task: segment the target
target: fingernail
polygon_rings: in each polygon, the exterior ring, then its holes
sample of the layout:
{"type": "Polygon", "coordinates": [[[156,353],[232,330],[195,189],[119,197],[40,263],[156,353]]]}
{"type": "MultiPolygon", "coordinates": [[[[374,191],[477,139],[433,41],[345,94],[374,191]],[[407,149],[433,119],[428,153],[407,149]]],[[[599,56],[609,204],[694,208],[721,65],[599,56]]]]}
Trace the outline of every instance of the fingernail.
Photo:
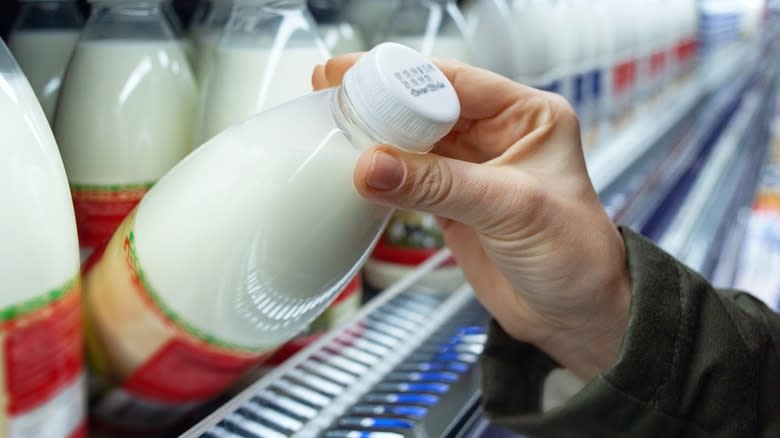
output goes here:
{"type": "Polygon", "coordinates": [[[377,151],[373,153],[366,181],[368,185],[377,190],[388,191],[398,188],[403,182],[405,175],[405,168],[402,162],[388,153],[381,151],[377,151]]]}

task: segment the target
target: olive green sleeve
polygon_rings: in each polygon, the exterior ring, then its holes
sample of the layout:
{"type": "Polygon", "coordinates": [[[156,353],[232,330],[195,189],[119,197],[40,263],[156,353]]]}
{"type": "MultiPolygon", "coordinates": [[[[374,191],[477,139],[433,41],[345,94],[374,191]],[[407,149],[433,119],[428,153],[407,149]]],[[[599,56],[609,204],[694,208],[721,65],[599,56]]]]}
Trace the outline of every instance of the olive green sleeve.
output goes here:
{"type": "Polygon", "coordinates": [[[617,361],[561,406],[545,412],[539,410],[544,378],[558,364],[534,347],[511,339],[495,322],[491,323],[488,343],[482,357],[483,403],[486,415],[495,423],[534,437],[780,437],[780,316],[748,294],[731,291],[715,291],[708,282],[645,239],[627,229],[621,229],[627,251],[632,290],[629,322],[617,361]]]}

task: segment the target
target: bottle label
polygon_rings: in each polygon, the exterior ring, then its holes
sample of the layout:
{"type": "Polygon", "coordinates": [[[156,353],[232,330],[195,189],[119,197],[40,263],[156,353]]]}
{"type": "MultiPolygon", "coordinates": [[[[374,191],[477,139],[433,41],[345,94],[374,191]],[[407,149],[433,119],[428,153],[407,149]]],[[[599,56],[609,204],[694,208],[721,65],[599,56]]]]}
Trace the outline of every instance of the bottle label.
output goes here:
{"type": "Polygon", "coordinates": [[[3,392],[0,396],[4,410],[0,416],[0,435],[11,437],[86,437],[84,376],[82,362],[81,313],[80,281],[77,277],[60,288],[21,304],[0,310],[0,339],[2,343],[0,350],[2,369],[0,376],[3,392]]]}
{"type": "Polygon", "coordinates": [[[602,94],[602,72],[600,69],[596,69],[590,72],[590,76],[591,95],[594,101],[598,101],[602,94]]]}
{"type": "Polygon", "coordinates": [[[664,71],[666,67],[666,55],[664,51],[653,53],[650,57],[650,73],[653,78],[656,78],[661,75],[664,71]]]}
{"type": "Polygon", "coordinates": [[[93,260],[87,262],[85,279],[87,319],[87,341],[91,365],[102,382],[105,392],[96,411],[104,420],[128,425],[159,424],[160,418],[173,422],[181,414],[225,390],[249,370],[269,356],[269,351],[227,343],[195,327],[175,313],[152,288],[144,274],[136,254],[134,239],[134,213],[130,214],[104,248],[93,255],[93,260]]]}
{"type": "Polygon", "coordinates": [[[557,94],[561,92],[562,88],[562,84],[560,80],[557,80],[550,82],[539,87],[537,87],[541,90],[550,92],[555,93],[557,94]]]}
{"type": "Polygon", "coordinates": [[[633,59],[619,64],[613,69],[613,81],[612,86],[613,94],[617,96],[623,95],[624,93],[628,92],[635,83],[637,70],[637,63],[633,59]]]}
{"type": "Polygon", "coordinates": [[[132,185],[90,185],[72,184],[71,189],[80,243],[82,247],[94,248],[99,246],[109,239],[117,228],[127,216],[136,206],[148,190],[152,187],[153,183],[132,185]]]}
{"type": "Polygon", "coordinates": [[[695,56],[697,52],[698,48],[698,39],[694,37],[681,41],[675,49],[675,56],[678,62],[683,63],[687,62],[695,56]]]}
{"type": "MultiPolygon", "coordinates": [[[[375,260],[385,262],[409,266],[417,266],[444,247],[444,242],[442,234],[436,223],[434,215],[409,211],[399,211],[394,214],[385,232],[379,241],[371,257],[375,260]]],[[[441,266],[452,266],[456,263],[451,259],[441,266]]]]}
{"type": "Polygon", "coordinates": [[[573,86],[573,100],[572,104],[574,105],[575,109],[581,108],[584,104],[586,100],[586,92],[589,87],[587,86],[587,82],[589,78],[587,74],[575,74],[572,80],[573,86]]]}

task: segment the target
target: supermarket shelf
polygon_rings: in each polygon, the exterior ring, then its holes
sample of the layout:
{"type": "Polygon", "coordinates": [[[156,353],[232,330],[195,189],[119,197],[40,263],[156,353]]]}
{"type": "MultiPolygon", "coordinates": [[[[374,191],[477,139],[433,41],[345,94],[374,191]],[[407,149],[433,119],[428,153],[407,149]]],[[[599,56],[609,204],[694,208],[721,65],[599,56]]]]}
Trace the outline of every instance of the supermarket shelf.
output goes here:
{"type": "MultiPolygon", "coordinates": [[[[734,163],[739,161],[737,156],[744,133],[754,119],[760,106],[760,96],[750,95],[745,100],[742,107],[719,140],[708,163],[701,173],[677,216],[660,242],[660,246],[672,254],[679,256],[684,256],[695,250],[700,254],[696,259],[701,258],[701,254],[706,248],[690,249],[691,237],[700,234],[702,223],[706,218],[702,217],[703,212],[711,217],[711,212],[721,209],[713,204],[728,205],[722,198],[723,192],[720,188],[726,189],[723,185],[734,177],[734,163]],[[714,192],[720,195],[713,197],[714,192]]],[[[731,199],[730,195],[726,194],[726,198],[731,199]]]]}
{"type": "Polygon", "coordinates": [[[751,46],[740,45],[728,49],[728,53],[704,63],[693,76],[683,83],[667,91],[662,99],[641,112],[622,132],[616,134],[614,138],[586,157],[587,166],[595,189],[600,193],[609,189],[637,163],[655,148],[659,146],[667,133],[695,109],[697,105],[710,93],[719,91],[745,75],[744,65],[754,65],[758,50],[751,46]]]}
{"type": "MultiPolygon", "coordinates": [[[[431,339],[452,339],[454,335],[446,330],[464,330],[463,324],[487,320],[487,315],[475,300],[469,285],[464,285],[454,293],[443,294],[417,287],[417,281],[447,259],[450,253],[446,249],[434,256],[411,274],[382,293],[352,319],[329,333],[247,388],[185,433],[184,437],[234,437],[238,431],[253,428],[259,436],[314,438],[347,426],[357,424],[359,429],[371,421],[369,415],[355,416],[354,403],[366,401],[376,386],[384,383],[387,376],[399,373],[407,360],[431,348],[431,339]],[[295,385],[315,387],[318,383],[326,387],[319,393],[317,404],[303,406],[303,412],[295,416],[294,405],[280,406],[294,398],[295,385]],[[317,371],[315,364],[360,362],[359,355],[371,354],[373,348],[382,351],[361,365],[363,371],[350,375],[332,371],[317,371]],[[281,421],[279,414],[290,418],[281,421]],[[351,358],[340,356],[352,352],[351,358]]],[[[730,62],[705,64],[702,69],[708,77],[682,83],[639,117],[623,132],[586,159],[594,185],[603,198],[623,198],[625,205],[613,211],[639,222],[647,220],[653,212],[641,211],[641,203],[631,202],[632,195],[646,196],[656,208],[699,160],[706,159],[706,164],[691,185],[681,209],[663,233],[662,244],[678,257],[703,265],[707,255],[717,249],[712,245],[698,246],[705,238],[722,229],[729,212],[750,182],[744,177],[742,185],[727,183],[750,172],[750,160],[735,160],[745,137],[739,134],[758,121],[765,99],[755,89],[744,97],[745,89],[756,79],[756,72],[743,70],[744,65],[755,65],[756,50],[745,49],[727,58],[730,62]],[[669,134],[681,128],[694,128],[681,139],[670,141],[669,134]],[[711,200],[712,190],[720,190],[728,199],[711,200]],[[624,187],[637,187],[636,192],[626,193],[624,187]],[[715,128],[727,121],[727,127],[722,131],[715,128]]],[[[456,383],[452,383],[439,405],[427,407],[428,416],[416,422],[398,423],[415,429],[407,431],[415,436],[464,436],[454,433],[455,429],[468,430],[479,417],[479,377],[467,366],[456,383]]],[[[481,345],[469,345],[480,352],[481,345]]],[[[476,338],[485,339],[482,332],[476,338]]]]}
{"type": "Polygon", "coordinates": [[[758,170],[768,143],[768,118],[778,69],[774,64],[765,62],[758,68],[761,72],[746,95],[735,115],[718,139],[709,158],[692,187],[682,206],[659,242],[660,246],[682,260],[696,271],[708,276],[712,273],[715,263],[714,258],[719,255],[724,241],[713,237],[721,235],[727,225],[735,220],[741,206],[748,203],[757,182],[758,170]]]}

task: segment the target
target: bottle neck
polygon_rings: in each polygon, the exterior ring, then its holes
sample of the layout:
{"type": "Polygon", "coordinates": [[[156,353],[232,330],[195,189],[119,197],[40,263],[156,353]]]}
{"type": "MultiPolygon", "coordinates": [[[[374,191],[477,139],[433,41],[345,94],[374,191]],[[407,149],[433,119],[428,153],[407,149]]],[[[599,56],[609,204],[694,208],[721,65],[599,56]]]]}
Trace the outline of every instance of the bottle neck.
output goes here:
{"type": "Polygon", "coordinates": [[[337,88],[332,94],[331,109],[334,119],[340,128],[347,133],[353,145],[362,150],[365,150],[378,144],[386,144],[387,142],[382,140],[381,136],[368,126],[358,113],[343,84],[337,88]]]}

